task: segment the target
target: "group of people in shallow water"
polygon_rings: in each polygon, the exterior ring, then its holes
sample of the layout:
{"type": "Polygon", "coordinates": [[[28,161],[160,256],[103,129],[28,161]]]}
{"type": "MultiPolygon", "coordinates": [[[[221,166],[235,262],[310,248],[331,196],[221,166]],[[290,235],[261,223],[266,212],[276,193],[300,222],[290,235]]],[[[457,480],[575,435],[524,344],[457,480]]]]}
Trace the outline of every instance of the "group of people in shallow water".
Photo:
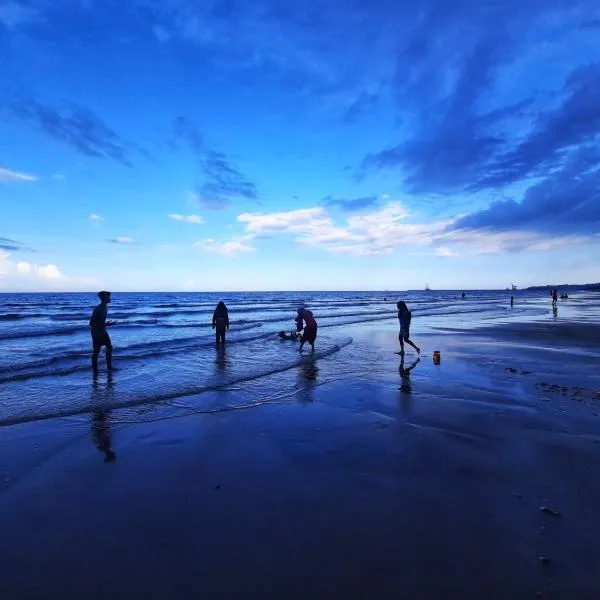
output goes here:
{"type": "MultiPolygon", "coordinates": [[[[312,312],[304,307],[300,307],[297,311],[297,315],[295,319],[296,327],[296,331],[289,333],[282,331],[278,332],[279,339],[290,340],[295,340],[300,339],[300,346],[299,351],[302,351],[304,344],[308,342],[314,352],[317,333],[317,322],[312,312]]],[[[225,334],[229,329],[229,321],[228,310],[224,302],[220,300],[213,314],[212,327],[216,333],[216,342],[217,346],[225,343],[225,334]]]]}
{"type": "MultiPolygon", "coordinates": [[[[110,291],[100,291],[97,295],[101,302],[95,307],[89,322],[93,348],[92,357],[92,368],[94,373],[98,374],[98,358],[103,346],[106,350],[106,358],[107,370],[114,370],[112,362],[112,342],[107,330],[117,322],[107,319],[108,313],[108,305],[112,300],[110,291]]],[[[312,311],[301,305],[297,310],[297,314],[295,318],[296,330],[289,333],[281,331],[277,334],[281,340],[300,340],[299,352],[303,350],[304,345],[308,343],[314,353],[317,335],[318,325],[312,311]]],[[[213,313],[212,322],[212,328],[215,332],[215,340],[217,347],[224,345],[230,326],[228,307],[220,300],[213,313]]],[[[404,343],[412,347],[420,354],[420,348],[410,340],[410,327],[412,314],[404,301],[398,301],[397,306],[400,329],[399,336],[400,350],[399,355],[404,356],[404,343]]]]}

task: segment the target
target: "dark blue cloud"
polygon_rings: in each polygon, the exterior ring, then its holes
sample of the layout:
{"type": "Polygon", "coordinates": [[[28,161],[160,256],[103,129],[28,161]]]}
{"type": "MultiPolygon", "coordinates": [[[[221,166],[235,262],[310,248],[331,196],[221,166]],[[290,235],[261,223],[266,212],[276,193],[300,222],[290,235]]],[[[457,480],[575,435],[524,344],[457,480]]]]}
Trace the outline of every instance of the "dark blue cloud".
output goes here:
{"type": "Polygon", "coordinates": [[[199,182],[195,187],[196,196],[199,203],[208,208],[215,209],[223,208],[231,204],[232,200],[239,198],[256,201],[258,197],[256,185],[244,175],[225,153],[210,149],[205,142],[203,133],[194,123],[185,117],[179,116],[174,120],[174,134],[177,141],[185,141],[198,158],[199,173],[198,177],[199,182]]]}
{"type": "Polygon", "coordinates": [[[213,151],[208,151],[206,156],[201,162],[205,181],[195,188],[200,202],[210,208],[219,208],[227,206],[235,198],[244,198],[250,200],[258,200],[258,194],[255,184],[244,176],[229,160],[224,153],[213,151]]]}
{"type": "Polygon", "coordinates": [[[399,48],[394,81],[396,100],[403,127],[397,143],[364,157],[359,178],[381,170],[396,172],[407,190],[415,194],[460,194],[467,199],[474,192],[497,192],[516,184],[524,190],[520,198],[496,202],[459,220],[459,229],[525,230],[554,235],[598,234],[600,202],[596,190],[599,184],[600,104],[600,61],[600,53],[594,52],[590,37],[600,21],[600,6],[590,0],[558,1],[547,0],[493,3],[448,2],[427,1],[412,33],[399,48]],[[547,49],[561,47],[563,63],[556,69],[537,71],[530,65],[532,86],[521,90],[515,86],[506,94],[514,68],[517,81],[523,80],[523,56],[543,56],[547,49]],[[556,86],[556,73],[566,73],[562,88],[556,86]],[[592,49],[587,55],[581,52],[585,47],[592,49]],[[545,81],[554,81],[545,89],[545,81]]]}
{"type": "Polygon", "coordinates": [[[329,114],[336,114],[344,120],[351,120],[374,109],[382,86],[388,78],[400,25],[408,29],[419,9],[405,1],[379,0],[374,3],[363,0],[344,0],[328,3],[317,0],[304,0],[300,3],[283,3],[278,0],[209,0],[205,2],[190,0],[137,0],[140,10],[151,23],[162,45],[184,43],[203,65],[209,65],[247,81],[250,88],[260,80],[260,86],[276,89],[284,97],[302,97],[316,109],[326,108],[329,114]]]}
{"type": "Polygon", "coordinates": [[[584,146],[571,154],[563,166],[537,183],[528,188],[520,202],[511,199],[494,202],[486,209],[472,213],[462,218],[452,226],[452,230],[474,230],[501,231],[520,230],[555,236],[576,235],[600,235],[600,149],[596,146],[584,146]]]}
{"type": "MultiPolygon", "coordinates": [[[[527,0],[518,3],[511,0],[495,3],[459,1],[449,2],[432,0],[424,3],[422,13],[398,54],[394,82],[398,106],[408,130],[398,144],[366,156],[362,167],[367,170],[393,169],[401,174],[408,189],[415,193],[451,193],[474,187],[477,181],[481,187],[494,187],[489,172],[505,154],[508,165],[515,138],[527,123],[535,99],[524,95],[507,104],[499,104],[493,93],[499,77],[506,74],[524,53],[531,51],[544,35],[559,37],[577,31],[578,22],[573,15],[599,12],[591,0],[558,1],[550,0],[527,0]],[[547,31],[549,15],[562,24],[547,31]]],[[[533,73],[538,80],[545,73],[533,73]]]]}
{"type": "Polygon", "coordinates": [[[205,151],[204,142],[204,136],[194,123],[182,116],[179,116],[175,118],[173,125],[175,141],[184,141],[188,143],[192,150],[198,154],[202,155],[205,151]]]}
{"type": "Polygon", "coordinates": [[[596,19],[593,19],[587,20],[581,23],[580,27],[583,29],[600,29],[600,18],[596,19]]]}
{"type": "Polygon", "coordinates": [[[32,250],[31,248],[13,239],[5,238],[0,237],[0,250],[11,251],[26,251],[31,252],[32,250]]]}
{"type": "Polygon", "coordinates": [[[379,198],[375,196],[364,197],[348,199],[350,198],[336,198],[332,196],[328,196],[322,199],[322,203],[327,206],[336,207],[348,212],[360,211],[367,208],[371,208],[379,204],[379,198]]]}
{"type": "Polygon", "coordinates": [[[568,157],[571,150],[583,144],[595,141],[600,134],[600,63],[577,69],[570,75],[565,83],[562,100],[556,108],[540,113],[529,133],[522,141],[512,148],[499,154],[490,164],[486,165],[486,172],[470,187],[476,189],[499,187],[522,180],[532,175],[540,176],[562,164],[568,157]]]}
{"type": "Polygon", "coordinates": [[[361,117],[366,114],[375,112],[380,98],[380,93],[375,92],[371,92],[364,90],[353,100],[351,102],[345,113],[344,118],[347,122],[352,123],[356,121],[361,117]]]}
{"type": "Polygon", "coordinates": [[[410,69],[397,77],[397,85],[401,91],[400,105],[410,108],[412,132],[397,145],[375,154],[367,155],[363,163],[364,169],[402,169],[407,187],[413,193],[454,192],[479,178],[488,163],[504,148],[505,140],[496,130],[499,124],[518,114],[528,102],[524,99],[510,106],[479,112],[478,106],[484,93],[491,87],[499,67],[507,62],[511,55],[506,45],[507,35],[499,25],[486,37],[477,41],[468,51],[463,49],[458,59],[449,56],[450,73],[440,72],[437,66],[431,70],[428,62],[430,58],[425,45],[418,37],[412,40],[402,58],[410,57],[416,60],[422,55],[424,73],[410,74],[410,69]],[[443,83],[444,77],[452,82],[450,89],[441,96],[439,90],[449,88],[443,83]]]}
{"type": "Polygon", "coordinates": [[[127,155],[126,145],[116,132],[107,125],[89,109],[83,106],[75,105],[59,110],[46,106],[34,99],[20,99],[9,104],[9,111],[15,117],[30,123],[48,136],[72,147],[85,156],[111,159],[130,168],[131,164],[127,155]]]}

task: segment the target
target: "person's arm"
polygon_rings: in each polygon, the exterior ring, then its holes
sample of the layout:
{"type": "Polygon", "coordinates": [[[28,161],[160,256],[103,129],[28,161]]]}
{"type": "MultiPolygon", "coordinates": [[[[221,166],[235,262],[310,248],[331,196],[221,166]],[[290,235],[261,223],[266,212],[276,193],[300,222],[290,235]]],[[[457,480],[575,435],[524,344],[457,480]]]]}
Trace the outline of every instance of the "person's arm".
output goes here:
{"type": "Polygon", "coordinates": [[[212,322],[212,329],[215,329],[216,325],[216,309],[213,313],[212,322]]]}
{"type": "Polygon", "coordinates": [[[229,317],[228,312],[226,309],[225,315],[226,323],[226,328],[228,332],[229,330],[229,317]]]}

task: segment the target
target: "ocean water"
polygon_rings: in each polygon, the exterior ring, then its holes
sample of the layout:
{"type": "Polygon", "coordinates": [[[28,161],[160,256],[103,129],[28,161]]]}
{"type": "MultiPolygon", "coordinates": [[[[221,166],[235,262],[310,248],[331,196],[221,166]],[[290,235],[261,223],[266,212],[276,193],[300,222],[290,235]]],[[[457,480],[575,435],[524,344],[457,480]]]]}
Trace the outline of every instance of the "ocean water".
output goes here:
{"type": "Polygon", "coordinates": [[[110,329],[114,350],[114,364],[120,369],[112,374],[105,373],[103,352],[100,358],[101,375],[94,380],[90,364],[91,344],[88,321],[97,299],[92,293],[37,294],[0,294],[0,426],[56,417],[84,415],[97,410],[113,409],[115,419],[126,421],[162,418],[189,412],[228,410],[292,395],[310,395],[311,387],[346,377],[367,376],[377,370],[377,355],[364,347],[365,332],[378,329],[378,348],[397,350],[397,322],[395,302],[404,298],[413,314],[411,333],[415,337],[444,326],[468,328],[515,319],[535,319],[549,312],[549,297],[543,292],[517,292],[515,308],[509,308],[510,291],[470,291],[463,301],[457,292],[383,292],[214,293],[114,293],[108,316],[119,323],[110,329]],[[276,334],[279,330],[293,331],[296,308],[302,304],[312,310],[319,324],[316,354],[311,355],[308,347],[301,356],[296,342],[279,340],[276,334]],[[216,350],[211,325],[212,312],[219,299],[228,304],[231,326],[225,350],[216,350]],[[353,339],[353,333],[362,331],[360,346],[353,339]]]}

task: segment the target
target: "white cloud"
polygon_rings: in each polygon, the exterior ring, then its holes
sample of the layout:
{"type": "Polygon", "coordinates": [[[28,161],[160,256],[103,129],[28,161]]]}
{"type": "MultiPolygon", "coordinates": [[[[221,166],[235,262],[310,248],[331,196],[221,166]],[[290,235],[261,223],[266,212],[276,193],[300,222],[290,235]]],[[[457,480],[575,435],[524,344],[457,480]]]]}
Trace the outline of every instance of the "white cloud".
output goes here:
{"type": "Polygon", "coordinates": [[[460,252],[466,254],[492,254],[521,251],[544,251],[567,245],[581,244],[590,241],[590,237],[548,238],[535,233],[519,231],[493,233],[472,231],[454,231],[449,227],[461,217],[419,222],[400,202],[392,201],[372,213],[351,216],[339,225],[335,222],[325,207],[307,208],[275,213],[244,213],[237,216],[237,221],[245,225],[245,240],[255,239],[259,237],[280,234],[294,235],[296,243],[322,248],[332,253],[360,256],[387,254],[400,247],[412,246],[425,247],[436,246],[436,256],[443,257],[455,256],[460,252]]]}
{"type": "Polygon", "coordinates": [[[45,279],[62,279],[63,275],[55,264],[49,264],[44,267],[37,267],[37,269],[39,276],[45,279]]]}
{"type": "Polygon", "coordinates": [[[130,237],[126,236],[120,236],[120,237],[109,239],[108,241],[112,243],[119,244],[133,244],[134,240],[130,237]]]}
{"type": "Polygon", "coordinates": [[[0,284],[7,282],[15,286],[43,285],[49,283],[65,280],[65,277],[56,265],[50,264],[43,266],[34,263],[22,261],[16,262],[10,259],[11,254],[0,249],[0,284]]]}
{"type": "Polygon", "coordinates": [[[202,224],[206,221],[200,216],[196,215],[168,214],[169,218],[173,220],[191,223],[198,224],[202,224]]]}
{"type": "Polygon", "coordinates": [[[15,2],[9,1],[0,5],[0,23],[4,24],[7,28],[12,29],[24,24],[38,20],[39,16],[38,12],[36,10],[15,2]]]}
{"type": "Polygon", "coordinates": [[[27,274],[31,273],[32,269],[32,264],[27,262],[18,262],[16,265],[17,271],[22,274],[27,274]]]}
{"type": "Polygon", "coordinates": [[[312,246],[324,246],[329,252],[356,255],[369,255],[389,253],[398,245],[430,245],[433,241],[433,233],[441,231],[449,223],[444,221],[436,222],[432,224],[411,224],[402,222],[409,217],[409,213],[399,202],[390,202],[385,206],[371,214],[353,216],[347,219],[344,226],[337,226],[325,207],[319,207],[267,214],[257,213],[245,213],[238,216],[238,221],[245,224],[247,234],[255,236],[276,233],[294,233],[300,235],[295,239],[299,243],[312,246]]]}
{"type": "Polygon", "coordinates": [[[9,168],[0,167],[0,181],[34,181],[39,180],[37,176],[25,173],[13,171],[8,169],[9,168]]]}
{"type": "Polygon", "coordinates": [[[310,245],[318,245],[352,241],[357,242],[365,241],[363,237],[343,228],[337,227],[324,206],[306,209],[299,209],[290,211],[264,214],[260,213],[245,213],[238,216],[237,220],[246,225],[246,236],[262,236],[275,233],[295,233],[300,235],[296,239],[299,243],[310,245]]]}
{"type": "Polygon", "coordinates": [[[96,223],[97,223],[104,220],[100,215],[96,214],[90,214],[89,217],[88,217],[91,222],[96,223]]]}
{"type": "Polygon", "coordinates": [[[460,230],[445,232],[437,238],[438,243],[450,242],[467,253],[478,255],[484,255],[519,252],[523,251],[542,252],[564,247],[587,243],[591,241],[593,237],[578,236],[556,237],[545,237],[535,232],[519,231],[494,232],[482,231],[464,231],[460,230]]]}
{"type": "Polygon", "coordinates": [[[237,254],[249,253],[257,250],[253,247],[238,240],[222,243],[210,238],[196,242],[194,245],[203,250],[219,254],[225,256],[233,256],[237,254]]]}
{"type": "Polygon", "coordinates": [[[171,39],[172,35],[167,29],[159,25],[155,25],[153,28],[153,32],[158,41],[162,43],[166,43],[171,39]]]}

